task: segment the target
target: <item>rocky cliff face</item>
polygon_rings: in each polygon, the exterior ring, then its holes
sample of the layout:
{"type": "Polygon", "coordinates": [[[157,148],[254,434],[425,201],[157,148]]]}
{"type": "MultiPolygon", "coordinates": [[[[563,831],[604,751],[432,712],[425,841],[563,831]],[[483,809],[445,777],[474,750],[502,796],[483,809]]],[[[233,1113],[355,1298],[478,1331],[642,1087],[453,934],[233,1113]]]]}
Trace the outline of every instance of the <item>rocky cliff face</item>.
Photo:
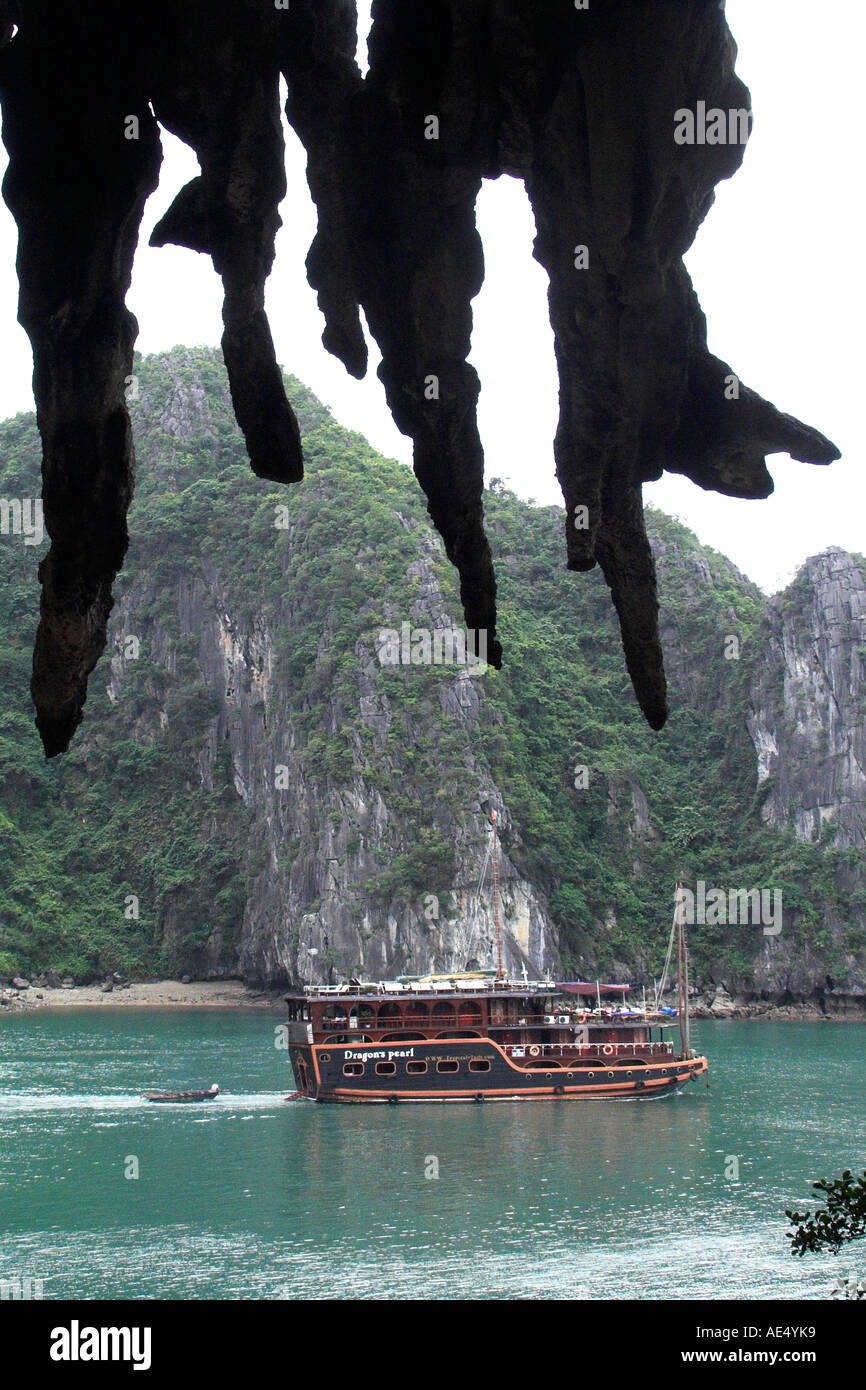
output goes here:
{"type": "MultiPolygon", "coordinates": [[[[245,846],[239,868],[249,886],[246,905],[232,942],[216,930],[196,954],[192,967],[204,975],[241,973],[249,980],[274,986],[292,979],[325,980],[348,972],[376,977],[495,964],[490,874],[479,898],[478,888],[495,809],[505,841],[521,841],[500,789],[475,749],[480,711],[487,698],[482,679],[463,666],[444,671],[411,714],[388,693],[420,673],[414,667],[393,672],[381,663],[379,634],[384,623],[432,633],[456,628],[453,599],[449,608],[439,577],[444,560],[442,543],[418,517],[391,507],[388,517],[407,537],[406,560],[378,595],[384,576],[362,534],[363,513],[350,524],[351,565],[368,585],[346,685],[328,686],[341,636],[329,595],[317,607],[299,590],[299,577],[323,559],[305,502],[280,534],[278,599],[272,606],[237,588],[217,557],[194,559],[165,594],[159,577],[145,567],[124,589],[110,625],[115,647],[106,694],[119,719],[130,717],[127,682],[139,674],[121,655],[124,633],[144,633],[149,671],[179,675],[182,651],[192,656],[195,679],[216,701],[192,756],[195,776],[211,788],[219,750],[228,759],[234,792],[246,810],[245,846]],[[292,683],[280,658],[280,634],[312,628],[307,667],[320,696],[314,708],[292,683]],[[419,855],[417,824],[406,812],[411,798],[438,839],[427,863],[419,855]],[[437,767],[435,731],[429,751],[420,750],[432,722],[448,733],[448,765],[437,767]],[[441,790],[453,783],[453,765],[460,769],[460,795],[443,806],[441,790]],[[381,876],[408,859],[400,882],[381,876]],[[343,738],[341,757],[334,763],[333,740],[343,738]]],[[[558,936],[542,896],[505,854],[500,862],[504,962],[511,971],[542,975],[559,961],[558,936]]],[[[143,394],[140,416],[180,453],[194,440],[217,438],[222,413],[187,374],[188,361],[181,355],[161,360],[169,376],[156,395],[143,394]]],[[[131,726],[136,739],[154,740],[172,722],[168,695],[151,682],[152,699],[131,726]]],[[[185,479],[144,443],[145,460],[182,491],[185,479]]],[[[161,926],[164,940],[176,931],[171,908],[161,926]]]]}
{"type": "Polygon", "coordinates": [[[754,666],[749,690],[747,724],[757,757],[757,786],[761,796],[761,817],[767,825],[793,832],[799,841],[809,844],[823,843],[837,848],[833,871],[851,906],[845,917],[825,906],[822,934],[824,950],[803,949],[784,937],[766,948],[756,967],[756,987],[773,996],[827,1000],[832,1007],[860,1010],[866,1001],[866,976],[856,948],[866,932],[866,882],[862,854],[866,839],[866,561],[835,547],[806,561],[790,588],[769,600],[755,641],[762,654],[754,666]]]}
{"type": "Polygon", "coordinates": [[[758,758],[757,781],[765,793],[761,815],[767,824],[792,829],[800,840],[814,842],[826,834],[836,846],[862,848],[866,842],[866,564],[837,547],[806,561],[792,587],[768,602],[759,640],[766,648],[750,689],[748,726],[758,758]]]}
{"type": "Polygon", "coordinates": [[[664,577],[660,627],[665,664],[676,699],[709,716],[732,702],[728,678],[736,670],[748,632],[764,610],[765,596],[726,557],[703,546],[687,534],[669,540],[652,533],[651,544],[655,563],[664,577]]]}
{"type": "MultiPolygon", "coordinates": [[[[409,763],[415,757],[410,729],[394,729],[400,720],[385,689],[372,635],[358,647],[356,700],[360,719],[352,740],[353,776],[335,782],[309,764],[309,736],[298,725],[282,682],[274,678],[274,639],[263,623],[251,631],[234,617],[214,575],[212,585],[197,584],[184,603],[184,631],[198,640],[201,671],[221,707],[212,722],[202,762],[202,774],[220,741],[228,745],[235,788],[249,810],[249,832],[244,867],[252,883],[240,934],[237,966],[246,978],[270,984],[290,979],[331,979],[335,972],[381,977],[494,963],[489,876],[483,899],[475,905],[475,891],[489,836],[490,812],[495,810],[506,834],[512,829],[502,794],[473,750],[479,707],[485,696],[477,680],[463,670],[439,687],[439,711],[455,735],[454,749],[463,767],[466,799],[439,819],[451,853],[450,872],[416,880],[410,893],[386,899],[365,889],[388,866],[418,847],[407,819],[367,773],[386,777],[389,785],[433,798],[434,791],[409,763]]],[[[519,874],[506,855],[502,867],[503,948],[508,968],[542,974],[558,962],[557,934],[534,887],[519,874]]],[[[415,628],[452,626],[437,581],[423,561],[414,568],[422,583],[411,617],[415,628]]],[[[331,699],[325,717],[331,733],[342,727],[341,700],[331,699]]],[[[221,941],[210,941],[201,961],[205,970],[220,955],[221,941]]],[[[316,660],[329,660],[329,635],[323,633],[316,660]]]]}
{"type": "MultiPolygon", "coordinates": [[[[863,737],[866,563],[836,550],[809,562],[790,590],[768,602],[731,564],[660,513],[646,515],[663,600],[660,627],[673,698],[670,727],[653,735],[635,711],[603,579],[556,573],[563,514],[495,489],[484,499],[501,582],[509,656],[501,674],[424,654],[432,634],[460,631],[460,596],[443,548],[408,473],[341,428],[299,382],[290,383],[308,443],[308,479],[289,495],[244,477],[246,457],[218,353],[179,349],[137,363],[132,411],[140,466],[129,563],[110,622],[110,656],[98,667],[77,749],[46,769],[21,698],[32,635],[37,549],[5,536],[0,547],[0,658],[7,704],[0,717],[0,971],[56,969],[87,979],[108,971],[243,976],[268,986],[353,973],[375,977],[495,964],[490,864],[482,888],[492,810],[500,823],[504,964],[514,973],[609,974],[648,982],[661,968],[676,877],[729,887],[779,886],[785,901],[783,932],[704,926],[693,937],[694,979],[709,991],[856,1006],[866,996],[863,737]],[[120,910],[135,895],[135,926],[120,910]]],[[[0,496],[33,496],[38,460],[32,418],[0,425],[0,496]]]]}

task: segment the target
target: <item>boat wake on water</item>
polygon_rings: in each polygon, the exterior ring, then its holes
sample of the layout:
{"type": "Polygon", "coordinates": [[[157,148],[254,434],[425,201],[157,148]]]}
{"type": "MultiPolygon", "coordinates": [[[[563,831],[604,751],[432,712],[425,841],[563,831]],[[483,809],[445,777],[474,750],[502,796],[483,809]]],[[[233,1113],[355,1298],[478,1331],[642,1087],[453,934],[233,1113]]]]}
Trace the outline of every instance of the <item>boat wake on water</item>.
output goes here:
{"type": "MultiPolygon", "coordinates": [[[[168,1109],[173,1114],[190,1112],[201,1117],[203,1107],[174,1104],[159,1108],[145,1100],[141,1093],[129,1094],[84,1094],[49,1092],[20,1091],[0,1093],[0,1120],[7,1116],[35,1113],[84,1111],[103,1112],[122,1112],[141,1111],[157,1115],[168,1109]]],[[[285,1091],[256,1093],[241,1093],[221,1092],[217,1102],[206,1107],[207,1114],[212,1116],[241,1109],[269,1109],[281,1107],[285,1100],[285,1091]]]]}

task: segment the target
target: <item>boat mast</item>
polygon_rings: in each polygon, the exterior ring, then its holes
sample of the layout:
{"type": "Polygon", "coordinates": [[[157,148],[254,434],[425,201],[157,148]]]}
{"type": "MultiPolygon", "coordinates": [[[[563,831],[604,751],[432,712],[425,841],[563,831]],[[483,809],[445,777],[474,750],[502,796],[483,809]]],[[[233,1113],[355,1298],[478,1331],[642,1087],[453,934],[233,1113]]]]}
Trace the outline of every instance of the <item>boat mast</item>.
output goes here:
{"type": "MultiPolygon", "coordinates": [[[[684,920],[681,925],[683,957],[683,984],[684,1004],[685,1052],[686,1057],[691,1056],[690,1031],[690,1000],[688,954],[688,947],[684,920]]],[[[685,914],[683,910],[683,919],[685,914]]]]}
{"type": "Polygon", "coordinates": [[[688,1058],[690,1051],[689,1001],[688,997],[688,963],[684,921],[685,909],[681,883],[677,882],[675,919],[677,926],[678,972],[677,978],[678,1000],[678,1017],[681,1045],[681,1055],[688,1058]]]}
{"type": "Polygon", "coordinates": [[[497,960],[497,983],[505,980],[502,961],[501,932],[499,897],[498,862],[497,849],[497,814],[495,810],[491,814],[491,819],[493,835],[492,850],[492,873],[494,914],[497,960]]]}

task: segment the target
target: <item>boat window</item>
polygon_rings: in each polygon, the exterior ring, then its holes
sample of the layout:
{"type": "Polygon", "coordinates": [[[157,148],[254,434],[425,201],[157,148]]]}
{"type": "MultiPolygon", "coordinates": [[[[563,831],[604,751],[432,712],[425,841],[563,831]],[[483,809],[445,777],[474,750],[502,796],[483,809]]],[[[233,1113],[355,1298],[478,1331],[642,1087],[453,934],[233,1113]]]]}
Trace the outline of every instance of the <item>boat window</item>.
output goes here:
{"type": "Polygon", "coordinates": [[[393,1075],[396,1071],[396,1063],[387,1061],[385,1062],[377,1062],[375,1069],[377,1075],[393,1075]]]}
{"type": "Polygon", "coordinates": [[[485,1072],[490,1071],[491,1064],[489,1060],[485,1059],[472,1059],[469,1063],[469,1068],[470,1072],[485,1072]]]}
{"type": "Polygon", "coordinates": [[[477,1038],[481,1036],[480,1032],[466,1028],[468,1029],[451,1030],[440,1032],[434,1036],[438,1039],[477,1038]]]}
{"type": "Polygon", "coordinates": [[[422,1074],[427,1072],[428,1066],[426,1061],[409,1061],[406,1065],[406,1069],[407,1073],[416,1074],[422,1074]]]}
{"type": "Polygon", "coordinates": [[[380,1040],[382,1043],[415,1041],[425,1041],[425,1034],[418,1032],[396,1032],[392,1033],[383,1034],[380,1040]]]}
{"type": "Polygon", "coordinates": [[[437,1062],[437,1071],[441,1073],[453,1073],[459,1071],[459,1063],[456,1061],[447,1060],[437,1062]]]}
{"type": "Polygon", "coordinates": [[[365,1067],[363,1063],[346,1063],[343,1067],[343,1076],[358,1076],[363,1075],[365,1071],[365,1067]]]}

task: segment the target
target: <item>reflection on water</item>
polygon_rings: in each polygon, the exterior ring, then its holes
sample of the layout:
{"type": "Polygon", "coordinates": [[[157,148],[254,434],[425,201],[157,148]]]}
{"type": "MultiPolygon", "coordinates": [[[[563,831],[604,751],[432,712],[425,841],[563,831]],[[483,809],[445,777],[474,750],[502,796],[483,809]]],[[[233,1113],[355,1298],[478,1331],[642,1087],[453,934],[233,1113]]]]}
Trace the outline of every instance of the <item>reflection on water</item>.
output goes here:
{"type": "Polygon", "coordinates": [[[711,1090],[692,1084],[681,1094],[651,1101],[401,1107],[332,1107],[284,1101],[292,1086],[285,1054],[274,1047],[274,1017],[231,1012],[194,1017],[171,1011],[0,1018],[0,1277],[43,1277],[46,1297],[268,1298],[689,1297],[818,1297],[855,1259],[818,1256],[795,1262],[787,1252],[785,1207],[810,1200],[809,1181],[863,1161],[866,1078],[861,1028],[837,1025],[701,1024],[699,1043],[711,1057],[711,1090]],[[208,1085],[215,1079],[226,1090],[212,1103],[165,1106],[142,1102],[142,1090],[208,1085]],[[126,1178],[130,1157],[136,1158],[138,1178],[126,1178]],[[740,1181],[728,1179],[736,1157],[740,1181]]]}

